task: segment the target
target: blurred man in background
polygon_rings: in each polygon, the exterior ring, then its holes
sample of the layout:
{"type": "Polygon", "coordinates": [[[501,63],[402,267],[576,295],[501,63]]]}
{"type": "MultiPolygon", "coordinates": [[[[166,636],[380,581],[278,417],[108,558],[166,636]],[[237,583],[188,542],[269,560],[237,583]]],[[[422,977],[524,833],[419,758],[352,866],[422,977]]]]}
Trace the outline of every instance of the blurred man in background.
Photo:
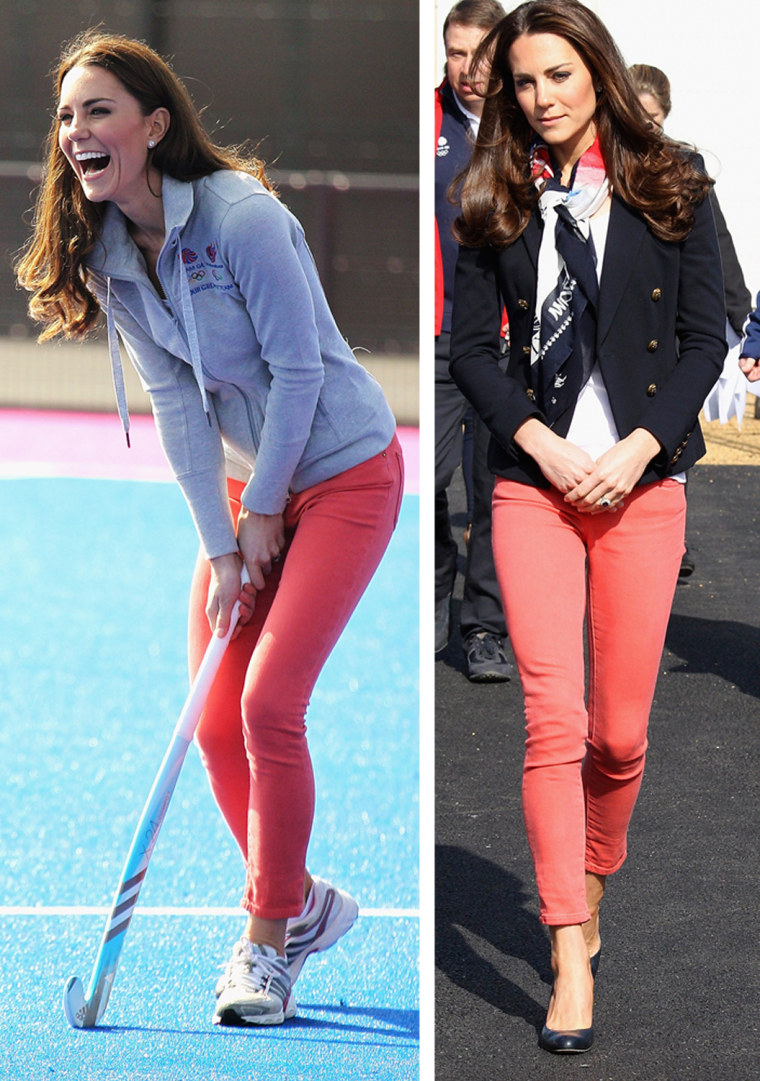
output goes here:
{"type": "MultiPolygon", "coordinates": [[[[446,58],[446,76],[435,92],[436,122],[435,203],[436,230],[435,425],[436,452],[435,503],[436,586],[435,649],[437,654],[447,647],[452,631],[451,600],[457,572],[457,545],[452,533],[446,490],[462,458],[463,424],[468,405],[448,372],[451,314],[457,246],[450,230],[459,208],[448,200],[448,187],[470,158],[484,102],[470,82],[470,66],[476,49],[489,30],[506,14],[497,0],[461,0],[449,11],[443,30],[446,58]]],[[[486,465],[488,434],[481,420],[473,415],[472,489],[473,505],[460,625],[468,677],[475,682],[503,681],[510,679],[510,666],[504,650],[506,628],[494,569],[491,545],[491,496],[494,480],[486,465]]]]}

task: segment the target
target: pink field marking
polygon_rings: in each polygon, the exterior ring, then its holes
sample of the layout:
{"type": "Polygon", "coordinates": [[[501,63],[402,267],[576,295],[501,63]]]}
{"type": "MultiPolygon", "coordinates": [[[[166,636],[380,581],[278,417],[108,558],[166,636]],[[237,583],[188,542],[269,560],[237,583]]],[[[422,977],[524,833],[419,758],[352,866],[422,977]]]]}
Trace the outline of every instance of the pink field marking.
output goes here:
{"type": "MultiPolygon", "coordinates": [[[[0,477],[45,476],[153,481],[172,481],[173,477],[162,452],[151,416],[138,415],[131,418],[131,449],[127,447],[118,417],[108,414],[76,413],[23,410],[0,410],[0,477]]],[[[405,458],[406,474],[405,493],[419,494],[419,431],[415,427],[398,428],[405,458]]]]}
{"type": "Polygon", "coordinates": [[[405,494],[419,495],[420,488],[419,449],[419,428],[405,427],[398,427],[398,433],[404,455],[405,469],[405,494]]]}

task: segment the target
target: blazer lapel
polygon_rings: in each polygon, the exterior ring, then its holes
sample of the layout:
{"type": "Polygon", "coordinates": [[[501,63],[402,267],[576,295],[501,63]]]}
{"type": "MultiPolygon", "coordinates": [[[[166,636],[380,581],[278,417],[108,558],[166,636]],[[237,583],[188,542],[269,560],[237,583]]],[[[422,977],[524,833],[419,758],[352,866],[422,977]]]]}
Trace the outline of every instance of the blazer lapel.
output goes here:
{"type": "Polygon", "coordinates": [[[540,215],[536,207],[531,216],[529,222],[521,237],[526,247],[534,268],[537,270],[539,253],[542,233],[542,228],[538,221],[540,215]]]}
{"type": "Polygon", "coordinates": [[[642,217],[619,198],[613,196],[607,237],[605,247],[600,287],[597,340],[601,344],[609,330],[635,264],[639,248],[647,232],[647,226],[642,217]]]}

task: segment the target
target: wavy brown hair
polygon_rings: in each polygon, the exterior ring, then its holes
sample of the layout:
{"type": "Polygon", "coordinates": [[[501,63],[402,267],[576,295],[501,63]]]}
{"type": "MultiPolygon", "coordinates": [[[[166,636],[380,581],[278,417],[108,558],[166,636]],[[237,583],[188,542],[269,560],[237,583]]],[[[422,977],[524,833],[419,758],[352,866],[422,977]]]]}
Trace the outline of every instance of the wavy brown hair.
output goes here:
{"type": "MultiPolygon", "coordinates": [[[[59,123],[55,117],[45,144],[43,178],[36,200],[32,236],[15,267],[19,283],[31,293],[28,307],[31,317],[45,326],[39,338],[40,342],[60,334],[70,338],[84,337],[97,321],[100,306],[88,288],[85,260],[97,241],[105,207],[88,201],[58,142],[59,123]]],[[[145,117],[163,106],[170,114],[169,128],[156,147],[148,151],[148,163],[180,181],[195,180],[219,170],[241,170],[252,174],[271,190],[262,162],[245,148],[216,146],[204,128],[186,87],[165,61],[145,43],[119,35],[89,29],[64,47],[55,74],[56,107],[65,76],[75,67],[97,66],[113,74],[137,101],[145,117]]]]}
{"type": "Polygon", "coordinates": [[[508,55],[514,40],[525,34],[553,34],[568,40],[587,66],[598,89],[595,121],[609,180],[615,193],[642,214],[654,235],[667,242],[684,240],[694,224],[694,207],[706,196],[712,183],[702,170],[696,152],[668,139],[653,128],[638,99],[623,58],[601,19],[577,0],[531,0],[520,5],[495,26],[480,45],[473,64],[488,74],[484,106],[477,142],[469,165],[456,184],[462,211],[454,226],[458,240],[467,246],[508,246],[524,231],[539,197],[530,173],[530,150],[535,135],[517,101],[508,55]]]}

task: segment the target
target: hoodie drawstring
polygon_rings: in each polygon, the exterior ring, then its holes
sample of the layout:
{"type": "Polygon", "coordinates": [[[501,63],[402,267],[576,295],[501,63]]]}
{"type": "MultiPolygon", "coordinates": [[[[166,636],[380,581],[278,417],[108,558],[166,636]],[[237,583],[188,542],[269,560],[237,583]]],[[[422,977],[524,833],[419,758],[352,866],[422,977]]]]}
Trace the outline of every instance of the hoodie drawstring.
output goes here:
{"type": "Polygon", "coordinates": [[[112,378],[118,411],[126,439],[127,446],[131,447],[129,434],[130,422],[119,343],[111,309],[111,280],[110,275],[107,279],[106,313],[107,335],[112,378]]]}
{"type": "MultiPolygon", "coordinates": [[[[210,411],[204,383],[199,343],[193,305],[183,261],[181,245],[178,245],[178,261],[182,312],[190,351],[192,368],[208,423],[211,425],[210,411]]],[[[108,345],[112,377],[118,411],[126,438],[127,446],[131,446],[129,433],[130,422],[119,342],[111,307],[111,277],[107,275],[106,318],[108,345]]]]}

